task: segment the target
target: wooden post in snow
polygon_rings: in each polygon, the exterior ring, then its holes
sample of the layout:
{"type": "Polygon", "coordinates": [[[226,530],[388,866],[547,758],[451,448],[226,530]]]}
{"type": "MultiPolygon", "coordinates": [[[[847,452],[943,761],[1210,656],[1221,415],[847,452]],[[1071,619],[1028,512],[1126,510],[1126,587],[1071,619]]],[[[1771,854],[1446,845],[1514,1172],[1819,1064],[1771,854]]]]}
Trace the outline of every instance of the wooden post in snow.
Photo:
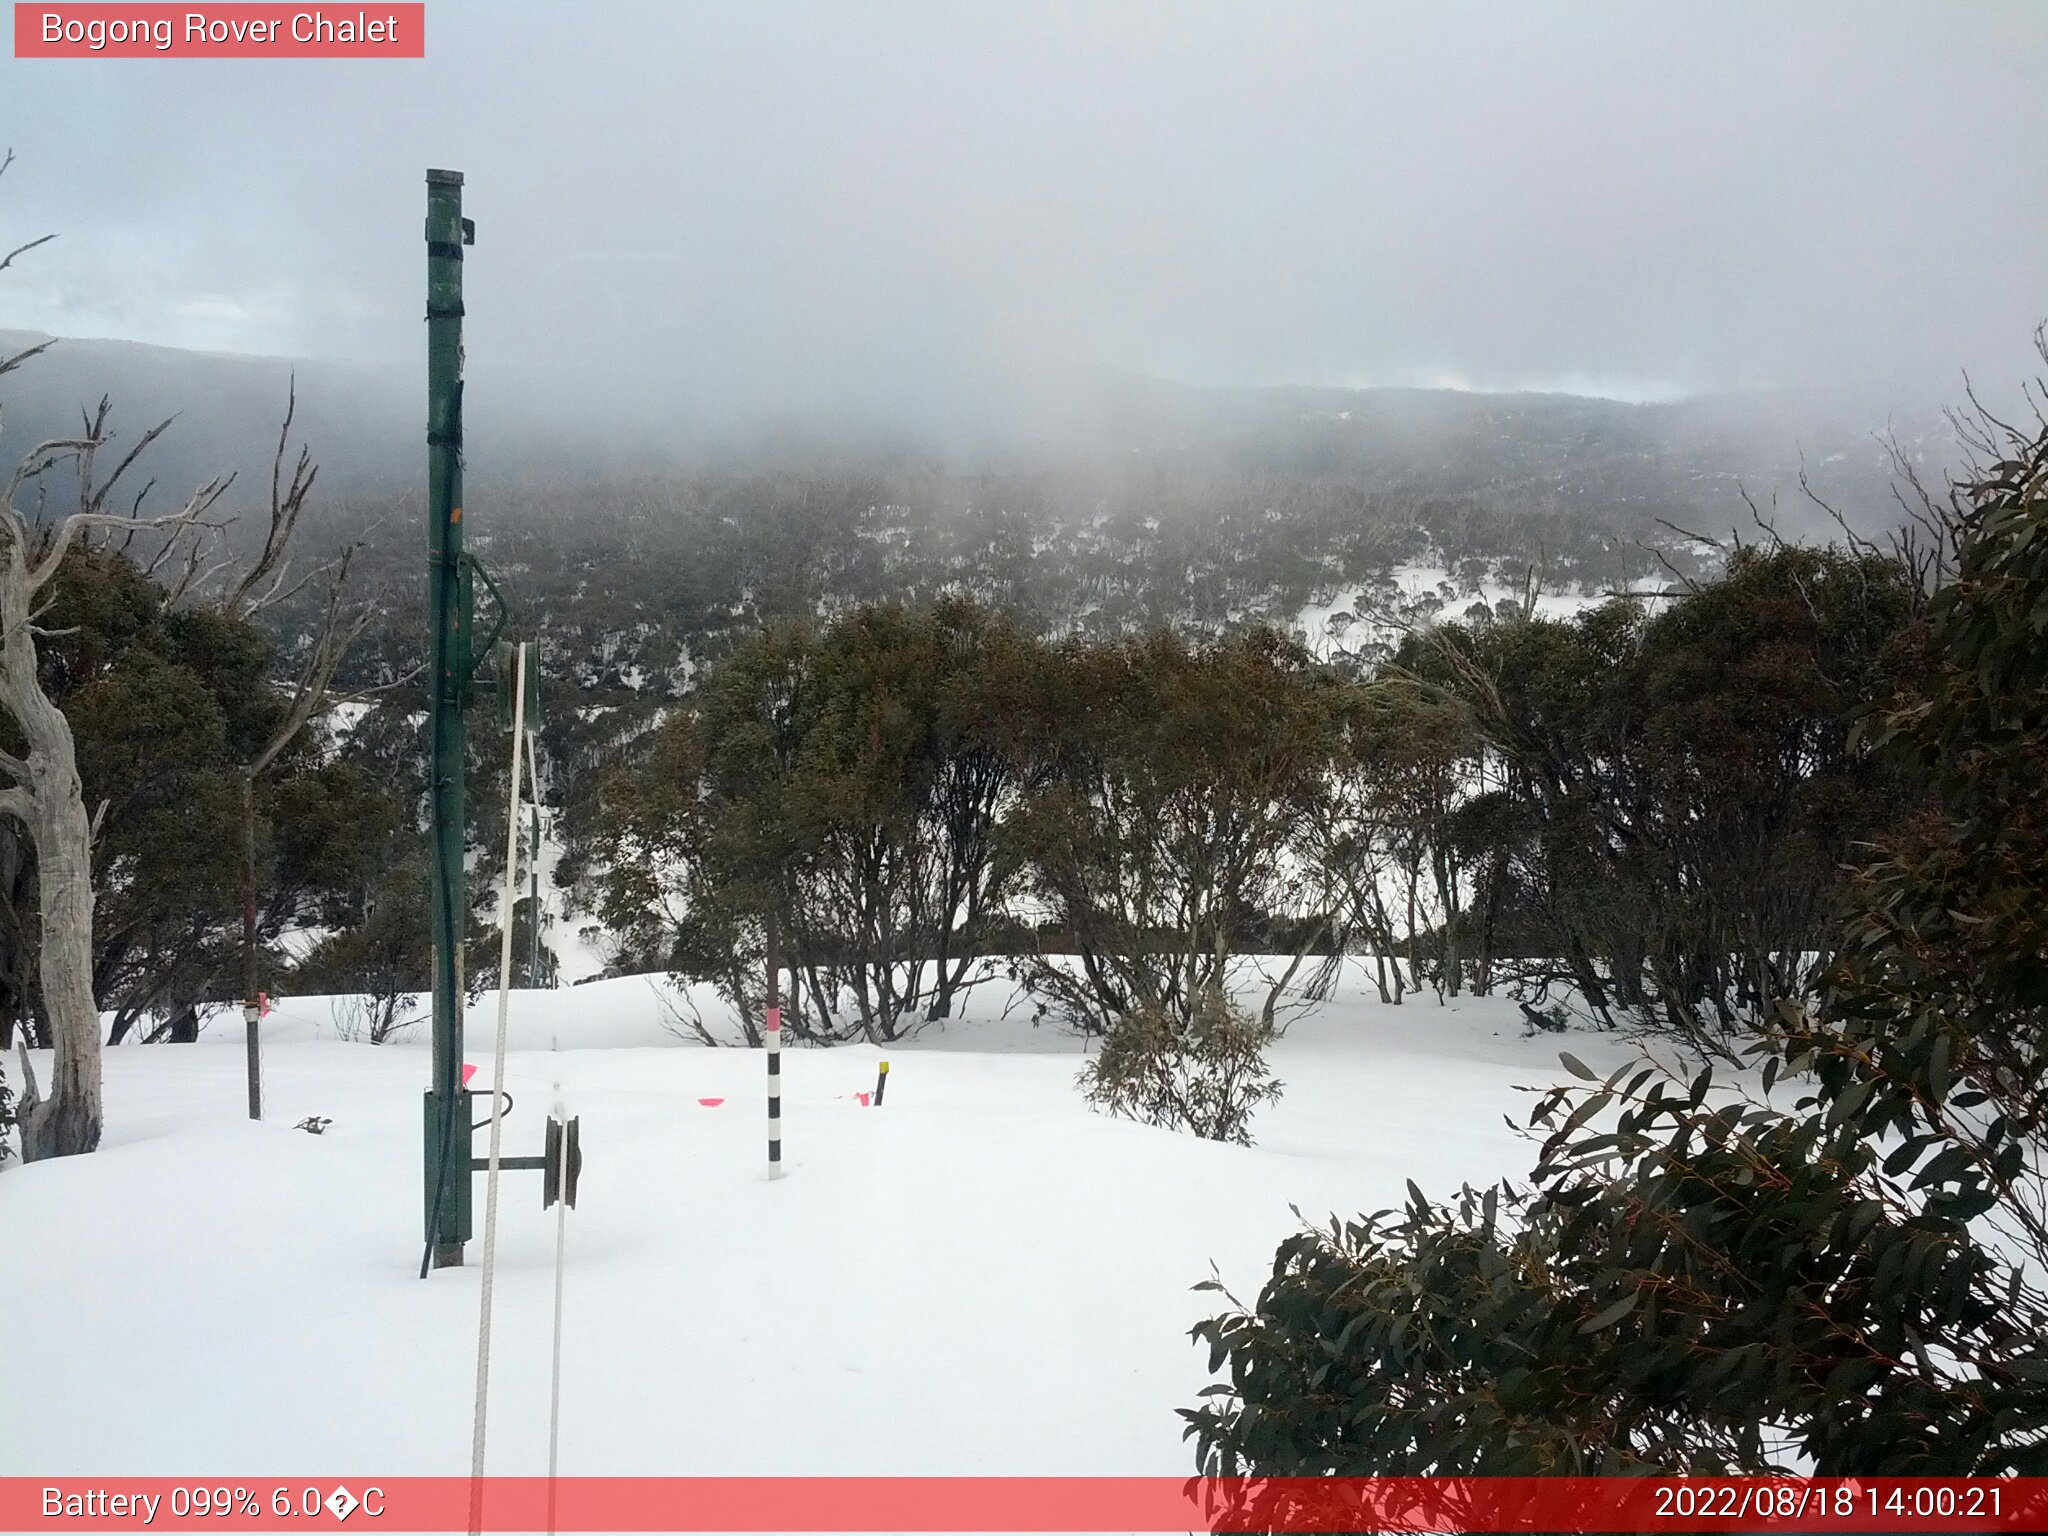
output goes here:
{"type": "Polygon", "coordinates": [[[248,1116],[253,1120],[262,1119],[260,1033],[262,1008],[258,993],[254,783],[254,772],[244,772],[240,785],[242,822],[241,879],[243,906],[242,969],[248,1116]]]}

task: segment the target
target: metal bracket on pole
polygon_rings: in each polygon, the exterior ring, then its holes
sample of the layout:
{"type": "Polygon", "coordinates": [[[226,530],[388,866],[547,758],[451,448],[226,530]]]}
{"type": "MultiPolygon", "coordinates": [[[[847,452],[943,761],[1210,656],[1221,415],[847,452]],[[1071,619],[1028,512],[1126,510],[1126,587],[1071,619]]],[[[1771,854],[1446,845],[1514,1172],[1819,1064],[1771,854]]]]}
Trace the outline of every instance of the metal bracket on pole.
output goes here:
{"type": "MultiPolygon", "coordinates": [[[[494,656],[509,619],[509,606],[501,590],[484,565],[473,556],[465,554],[463,558],[465,586],[472,624],[474,620],[473,586],[467,585],[473,580],[481,581],[493,602],[493,621],[481,644],[473,644],[471,656],[466,658],[465,680],[473,684],[484,660],[494,656]]],[[[501,729],[510,729],[509,717],[500,721],[501,729]]],[[[501,680],[506,669],[501,669],[501,680]]]]}

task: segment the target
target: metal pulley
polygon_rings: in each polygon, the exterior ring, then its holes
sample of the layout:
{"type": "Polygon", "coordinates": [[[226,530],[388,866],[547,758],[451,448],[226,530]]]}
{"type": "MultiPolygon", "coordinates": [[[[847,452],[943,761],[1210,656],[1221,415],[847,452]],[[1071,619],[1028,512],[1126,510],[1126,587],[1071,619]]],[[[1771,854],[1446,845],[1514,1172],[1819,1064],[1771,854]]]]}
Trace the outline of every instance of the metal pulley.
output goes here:
{"type": "Polygon", "coordinates": [[[545,1140],[544,1189],[544,1210],[553,1207],[559,1198],[569,1208],[575,1208],[581,1160],[578,1116],[565,1120],[553,1117],[548,1120],[545,1140]]]}

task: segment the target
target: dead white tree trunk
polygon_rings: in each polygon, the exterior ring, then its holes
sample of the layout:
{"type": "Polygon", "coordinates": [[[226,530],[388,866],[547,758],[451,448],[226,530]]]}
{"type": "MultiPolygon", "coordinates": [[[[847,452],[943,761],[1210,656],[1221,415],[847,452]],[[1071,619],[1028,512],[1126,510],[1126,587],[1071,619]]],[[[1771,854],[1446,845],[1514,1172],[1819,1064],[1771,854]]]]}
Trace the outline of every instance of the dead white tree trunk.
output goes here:
{"type": "Polygon", "coordinates": [[[0,811],[18,817],[27,827],[38,856],[42,929],[40,979],[56,1048],[49,1097],[37,1100],[31,1087],[18,1111],[23,1161],[93,1150],[100,1137],[99,1015],[90,985],[93,894],[90,866],[90,826],[84,806],[68,724],[34,681],[35,661],[32,633],[17,642],[15,614],[27,614],[26,602],[17,603],[22,562],[10,558],[0,595],[8,637],[0,646],[0,703],[18,724],[29,745],[25,758],[8,757],[0,765],[14,781],[0,796],[0,811]]]}
{"type": "MultiPolygon", "coordinates": [[[[42,443],[17,466],[0,503],[0,705],[25,747],[20,754],[0,749],[0,813],[16,817],[27,828],[37,859],[41,929],[39,975],[56,1055],[48,1094],[25,1102],[18,1113],[24,1161],[92,1151],[101,1133],[100,1027],[92,983],[92,822],[85,807],[70,724],[43,688],[38,650],[37,601],[80,534],[97,527],[154,528],[173,541],[195,527],[227,487],[223,480],[204,485],[176,515],[147,521],[102,512],[107,494],[134,456],[133,451],[105,483],[95,486],[92,458],[104,442],[105,403],[83,437],[42,443]],[[81,507],[51,526],[39,524],[18,505],[17,498],[57,464],[76,464],[81,507]]],[[[0,358],[0,374],[19,362],[0,358]]]]}

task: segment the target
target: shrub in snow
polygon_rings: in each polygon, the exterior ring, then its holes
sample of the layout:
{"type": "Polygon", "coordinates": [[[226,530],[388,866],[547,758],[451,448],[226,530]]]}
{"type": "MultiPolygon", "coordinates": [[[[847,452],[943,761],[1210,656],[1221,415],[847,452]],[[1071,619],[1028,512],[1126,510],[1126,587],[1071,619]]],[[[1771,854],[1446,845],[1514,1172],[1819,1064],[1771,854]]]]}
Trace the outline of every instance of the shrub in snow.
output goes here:
{"type": "Polygon", "coordinates": [[[421,994],[386,986],[369,993],[342,995],[334,1000],[332,1015],[338,1037],[346,1042],[379,1045],[387,1043],[424,1019],[417,1011],[421,994]]]}
{"type": "Polygon", "coordinates": [[[0,1060],[0,1163],[4,1163],[13,1153],[8,1138],[14,1123],[12,1095],[6,1081],[4,1058],[0,1060]]]}
{"type": "Polygon", "coordinates": [[[1204,1138],[1249,1146],[1251,1117],[1258,1107],[1277,1098],[1283,1089],[1264,1059],[1274,1031],[1213,988],[1199,993],[1186,1023],[1177,1022],[1164,1008],[1146,1007],[1122,1016],[1103,1036],[1100,1052],[1086,1064],[1078,1080],[1087,1100],[1100,1109],[1160,1127],[1190,1131],[1204,1138]]]}

